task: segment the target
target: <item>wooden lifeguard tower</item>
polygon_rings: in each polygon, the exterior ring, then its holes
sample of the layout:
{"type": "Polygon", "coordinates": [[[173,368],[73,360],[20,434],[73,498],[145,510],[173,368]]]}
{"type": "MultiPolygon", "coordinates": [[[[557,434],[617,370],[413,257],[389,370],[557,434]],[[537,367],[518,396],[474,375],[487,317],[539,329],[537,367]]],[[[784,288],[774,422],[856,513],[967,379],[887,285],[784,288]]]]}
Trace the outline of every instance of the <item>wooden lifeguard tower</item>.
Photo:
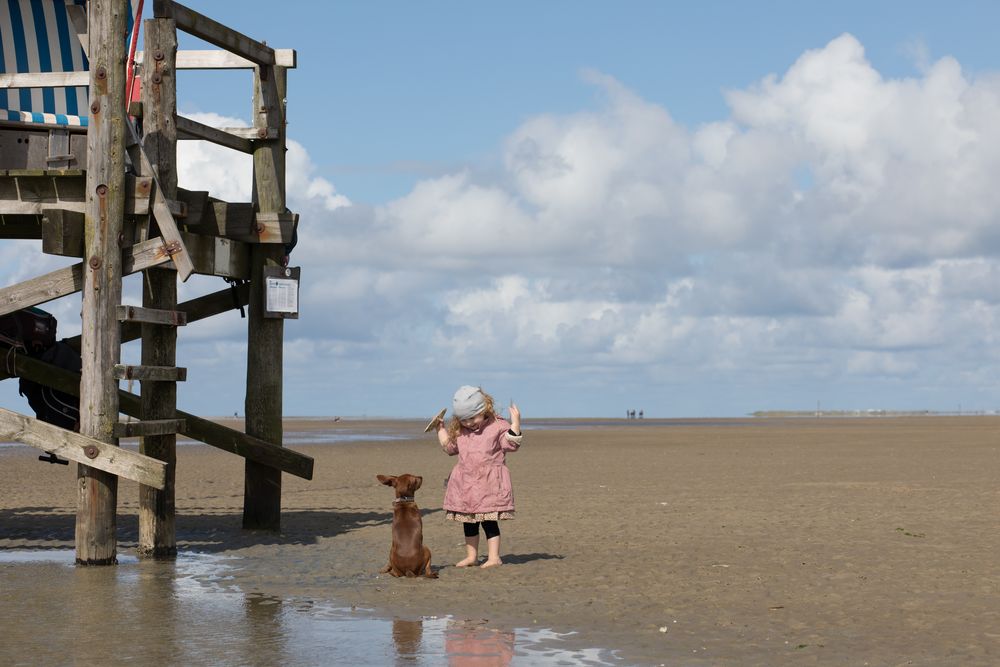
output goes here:
{"type": "Polygon", "coordinates": [[[287,69],[295,67],[295,51],[273,49],[171,0],[155,0],[152,19],[144,21],[144,50],[133,55],[142,83],[141,104],[130,98],[128,37],[135,14],[127,0],[16,0],[11,6],[12,24],[3,36],[15,41],[16,63],[0,61],[0,101],[9,107],[0,111],[0,239],[37,239],[44,253],[81,258],[73,265],[0,290],[0,316],[82,291],[82,336],[67,341],[81,350],[81,374],[42,361],[14,345],[0,344],[7,360],[5,377],[19,376],[80,398],[79,433],[0,409],[0,439],[18,440],[78,463],[78,505],[76,521],[76,563],[114,564],[117,556],[116,517],[118,475],[140,482],[139,555],[176,555],[174,496],[177,433],[245,458],[244,529],[279,530],[282,471],[311,480],[313,459],[282,447],[282,350],[284,317],[294,316],[295,308],[275,308],[267,298],[268,287],[279,291],[297,287],[297,272],[285,266],[298,218],[285,208],[285,102],[287,69]],[[176,383],[186,379],[186,369],[176,366],[177,327],[246,305],[248,312],[248,346],[244,434],[176,409],[176,383]],[[218,129],[176,114],[176,71],[180,69],[244,69],[253,70],[253,128],[218,129]],[[179,138],[210,141],[253,156],[253,202],[231,203],[177,187],[176,146],[179,138]],[[231,287],[177,304],[177,282],[195,273],[233,280],[231,287]],[[122,278],[142,272],[142,306],[122,305],[122,278]],[[59,110],[59,95],[85,85],[87,92],[75,121],[67,106],[59,110]],[[177,30],[191,34],[222,50],[178,51],[177,30]],[[61,64],[37,46],[46,36],[53,48],[81,49],[90,67],[71,67],[84,58],[63,52],[61,64]],[[141,338],[141,365],[121,364],[120,345],[141,338]],[[140,436],[139,453],[117,447],[119,437],[140,436]],[[119,389],[121,379],[140,381],[139,396],[119,389]],[[121,422],[120,413],[139,419],[121,422]],[[42,56],[31,58],[32,43],[42,56]]]}

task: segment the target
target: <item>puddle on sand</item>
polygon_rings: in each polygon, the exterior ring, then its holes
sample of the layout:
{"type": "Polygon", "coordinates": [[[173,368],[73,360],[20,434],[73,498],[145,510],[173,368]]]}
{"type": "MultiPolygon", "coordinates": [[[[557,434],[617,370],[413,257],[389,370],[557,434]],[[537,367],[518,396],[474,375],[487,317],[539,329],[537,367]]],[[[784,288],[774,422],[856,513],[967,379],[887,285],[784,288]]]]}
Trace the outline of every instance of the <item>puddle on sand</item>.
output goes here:
{"type": "Polygon", "coordinates": [[[216,555],[182,553],[175,561],[150,561],[119,555],[118,567],[76,567],[71,550],[37,550],[29,551],[0,551],[0,617],[4,617],[4,663],[14,665],[122,664],[131,662],[204,665],[400,665],[433,666],[621,665],[611,650],[573,647],[573,635],[533,629],[496,630],[484,624],[446,617],[386,619],[368,610],[343,609],[330,602],[299,598],[283,599],[239,591],[232,581],[232,571],[241,558],[216,555]]]}

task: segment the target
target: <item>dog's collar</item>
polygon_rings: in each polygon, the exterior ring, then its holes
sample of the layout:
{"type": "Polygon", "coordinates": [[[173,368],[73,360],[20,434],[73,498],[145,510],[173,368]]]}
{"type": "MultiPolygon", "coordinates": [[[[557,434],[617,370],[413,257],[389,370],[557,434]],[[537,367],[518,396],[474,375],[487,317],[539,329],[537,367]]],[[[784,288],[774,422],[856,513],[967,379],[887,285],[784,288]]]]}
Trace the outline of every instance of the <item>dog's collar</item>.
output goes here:
{"type": "Polygon", "coordinates": [[[415,497],[411,496],[403,496],[393,500],[393,504],[401,503],[406,502],[415,502],[415,497]]]}

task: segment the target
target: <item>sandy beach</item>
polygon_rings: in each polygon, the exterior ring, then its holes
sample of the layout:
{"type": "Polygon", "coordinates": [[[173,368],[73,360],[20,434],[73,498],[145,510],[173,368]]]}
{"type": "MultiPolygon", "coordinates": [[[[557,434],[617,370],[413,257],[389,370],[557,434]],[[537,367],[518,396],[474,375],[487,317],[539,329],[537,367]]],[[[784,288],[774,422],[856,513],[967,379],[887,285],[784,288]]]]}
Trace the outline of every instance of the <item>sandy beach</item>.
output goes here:
{"type": "MultiPolygon", "coordinates": [[[[235,574],[238,585],[266,596],[323,598],[404,618],[436,616],[489,620],[490,626],[575,631],[582,645],[616,650],[624,664],[713,665],[1000,665],[1000,485],[1000,417],[951,417],[654,421],[533,430],[526,417],[524,446],[509,457],[518,517],[502,524],[504,567],[482,570],[452,566],[463,556],[461,527],[443,518],[443,481],[454,463],[416,421],[288,421],[286,432],[370,432],[399,438],[292,446],[316,459],[313,481],[283,476],[283,517],[280,535],[242,532],[243,462],[235,456],[203,446],[179,446],[177,478],[178,538],[180,550],[232,554],[255,564],[235,574]],[[392,491],[376,482],[375,474],[421,474],[425,481],[417,496],[438,580],[396,579],[378,573],[389,551],[392,491]]],[[[0,448],[0,550],[72,548],[75,511],[75,468],[38,463],[36,449],[0,448]]],[[[137,531],[138,486],[123,480],[119,490],[119,553],[133,552],[137,531]]]]}

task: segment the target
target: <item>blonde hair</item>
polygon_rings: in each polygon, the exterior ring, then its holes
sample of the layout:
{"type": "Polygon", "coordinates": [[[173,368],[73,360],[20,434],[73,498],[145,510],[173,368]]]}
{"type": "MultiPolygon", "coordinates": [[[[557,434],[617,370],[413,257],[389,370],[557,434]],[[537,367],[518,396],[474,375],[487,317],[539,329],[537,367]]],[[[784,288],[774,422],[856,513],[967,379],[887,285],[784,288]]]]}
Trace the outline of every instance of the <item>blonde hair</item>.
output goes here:
{"type": "MultiPolygon", "coordinates": [[[[457,416],[453,416],[447,427],[448,437],[450,441],[455,441],[463,428],[457,416]]],[[[488,419],[496,417],[494,409],[494,399],[480,388],[483,396],[484,409],[480,414],[485,415],[488,419]]]]}

